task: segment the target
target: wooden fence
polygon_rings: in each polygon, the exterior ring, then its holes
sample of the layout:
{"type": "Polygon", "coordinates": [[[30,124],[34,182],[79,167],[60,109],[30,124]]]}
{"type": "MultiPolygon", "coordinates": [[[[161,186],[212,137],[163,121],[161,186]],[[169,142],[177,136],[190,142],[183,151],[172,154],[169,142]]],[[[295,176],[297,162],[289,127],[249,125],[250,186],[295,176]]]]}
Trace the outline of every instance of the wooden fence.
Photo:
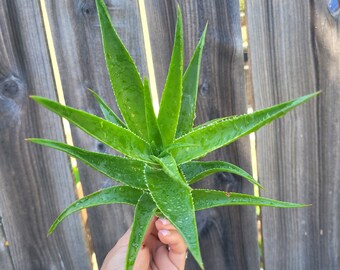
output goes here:
{"type": "MultiPolygon", "coordinates": [[[[340,16],[336,8],[337,1],[319,0],[301,1],[279,0],[246,0],[250,63],[248,76],[244,76],[244,64],[238,0],[181,0],[184,24],[186,64],[207,21],[209,25],[206,46],[203,54],[196,123],[227,115],[245,113],[247,108],[247,92],[253,96],[255,110],[319,90],[323,91],[320,96],[257,133],[257,155],[259,179],[266,189],[261,195],[277,199],[313,204],[305,209],[279,209],[263,208],[261,212],[263,259],[265,269],[300,270],[339,269],[340,265],[340,16]]],[[[66,219],[52,236],[46,237],[48,228],[56,216],[70,203],[76,199],[73,175],[69,160],[65,154],[25,142],[26,137],[41,137],[65,141],[62,121],[30,100],[28,95],[39,95],[58,100],[57,89],[63,88],[66,104],[99,114],[99,108],[87,90],[88,86],[112,102],[113,97],[103,57],[96,8],[93,0],[1,0],[0,5],[0,269],[91,269],[91,249],[95,252],[99,266],[108,251],[131,224],[134,209],[126,206],[103,206],[88,210],[87,231],[83,227],[80,215],[75,214],[66,219]]],[[[107,1],[114,24],[137,64],[142,76],[155,76],[158,92],[162,89],[167,71],[173,39],[176,11],[176,0],[111,0],[107,1]],[[150,37],[146,40],[142,30],[145,16],[150,37]],[[144,52],[149,41],[153,60],[144,52]]],[[[260,269],[260,260],[257,235],[257,219],[254,207],[223,207],[196,213],[205,269],[260,269]]],[[[247,137],[208,157],[232,162],[251,172],[250,145],[247,137]]],[[[200,186],[238,192],[253,193],[252,187],[243,180],[228,174],[217,174],[202,182],[200,186]]],[[[81,182],[85,195],[110,184],[111,180],[78,163],[81,182]]],[[[72,129],[73,141],[75,145],[94,151],[109,152],[108,148],[76,129],[72,129]]],[[[187,269],[199,269],[193,259],[188,257],[187,269]]]]}

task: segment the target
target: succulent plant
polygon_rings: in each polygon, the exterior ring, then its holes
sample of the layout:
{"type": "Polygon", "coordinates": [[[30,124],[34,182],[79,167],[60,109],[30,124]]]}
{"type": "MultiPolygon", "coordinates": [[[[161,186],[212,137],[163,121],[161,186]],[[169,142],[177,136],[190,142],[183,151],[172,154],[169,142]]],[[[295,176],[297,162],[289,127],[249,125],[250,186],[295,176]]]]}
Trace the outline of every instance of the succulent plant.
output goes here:
{"type": "Polygon", "coordinates": [[[261,186],[252,176],[237,166],[224,161],[196,161],[208,153],[231,143],[282,116],[292,109],[315,96],[315,93],[248,114],[216,119],[194,127],[194,120],[201,58],[206,32],[205,28],[187,68],[183,71],[183,32],[181,12],[178,6],[174,45],[169,70],[162,97],[158,117],[155,114],[152,104],[149,86],[147,79],[142,80],[133,61],[114,28],[104,1],[96,0],[106,63],[114,94],[123,119],[117,116],[113,111],[96,93],[92,91],[102,111],[104,118],[73,108],[45,98],[36,96],[31,97],[38,103],[67,120],[97,140],[122,153],[125,157],[93,152],[52,140],[32,138],[28,140],[66,153],[121,184],[100,190],[75,201],[62,212],[49,229],[49,234],[53,232],[61,221],[71,214],[85,208],[106,204],[123,203],[136,206],[126,261],[126,269],[132,269],[148,225],[154,215],[166,217],[175,227],[182,236],[195,260],[203,268],[199,245],[195,216],[195,211],[219,206],[240,205],[252,205],[278,207],[301,207],[306,205],[285,202],[244,194],[214,190],[193,189],[190,185],[215,172],[227,172],[239,175],[255,185],[261,186]]]}

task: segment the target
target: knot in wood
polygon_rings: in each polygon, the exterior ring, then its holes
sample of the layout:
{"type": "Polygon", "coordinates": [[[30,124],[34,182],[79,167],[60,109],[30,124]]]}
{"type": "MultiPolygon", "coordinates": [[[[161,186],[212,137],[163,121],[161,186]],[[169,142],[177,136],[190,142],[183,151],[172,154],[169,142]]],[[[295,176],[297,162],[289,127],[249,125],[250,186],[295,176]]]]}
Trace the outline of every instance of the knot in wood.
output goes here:
{"type": "Polygon", "coordinates": [[[206,82],[204,82],[200,84],[199,87],[199,91],[201,94],[201,95],[205,96],[209,95],[209,84],[206,82]]]}
{"type": "Polygon", "coordinates": [[[5,79],[0,81],[0,94],[5,97],[12,99],[15,99],[17,95],[18,95],[20,91],[19,89],[21,85],[22,84],[18,78],[13,75],[9,75],[11,76],[7,76],[5,79]]]}
{"type": "Polygon", "coordinates": [[[105,153],[106,151],[106,147],[103,143],[99,142],[97,144],[97,150],[100,152],[105,153]]]}
{"type": "Polygon", "coordinates": [[[79,6],[78,10],[80,11],[80,15],[81,14],[85,17],[92,16],[96,16],[97,13],[96,8],[94,1],[90,1],[86,0],[87,1],[82,1],[79,6]]]}
{"type": "Polygon", "coordinates": [[[12,74],[10,74],[2,80],[0,80],[0,118],[1,116],[0,124],[0,128],[3,128],[4,126],[8,126],[8,124],[16,122],[16,121],[19,116],[25,99],[26,93],[25,85],[22,80],[12,74]]]}

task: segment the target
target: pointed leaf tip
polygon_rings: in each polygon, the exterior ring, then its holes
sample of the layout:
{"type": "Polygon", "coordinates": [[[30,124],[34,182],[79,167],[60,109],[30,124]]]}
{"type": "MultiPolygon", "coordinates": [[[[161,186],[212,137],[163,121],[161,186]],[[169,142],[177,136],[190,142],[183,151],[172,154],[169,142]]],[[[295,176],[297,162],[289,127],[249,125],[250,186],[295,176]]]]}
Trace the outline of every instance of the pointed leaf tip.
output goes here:
{"type": "Polygon", "coordinates": [[[256,131],[263,126],[269,124],[274,120],[283,116],[291,110],[319,94],[318,92],[307,95],[257,111],[251,114],[247,114],[238,116],[228,117],[213,120],[194,129],[190,132],[175,140],[174,143],[185,144],[196,144],[198,147],[182,148],[174,149],[170,151],[179,165],[191,160],[199,158],[214,150],[227,145],[244,136],[256,131]]]}
{"type": "Polygon", "coordinates": [[[88,92],[89,90],[90,92],[96,100],[99,105],[102,112],[106,120],[107,120],[115,124],[124,128],[126,128],[126,126],[124,123],[113,111],[98,94],[89,88],[87,88],[88,92]]]}
{"type": "Polygon", "coordinates": [[[158,123],[159,127],[162,137],[164,145],[167,146],[171,144],[174,140],[178,123],[180,112],[182,95],[182,91],[183,57],[183,25],[182,21],[181,12],[179,8],[177,12],[177,17],[175,37],[171,60],[169,70],[164,89],[161,100],[159,113],[158,118],[158,123]]]}
{"type": "Polygon", "coordinates": [[[136,205],[140,197],[144,193],[140,190],[136,189],[126,186],[114,186],[104,189],[100,190],[84,197],[74,202],[67,207],[57,218],[53,223],[48,232],[49,236],[56,228],[65,218],[73,213],[83,209],[95,206],[107,204],[120,203],[132,205],[136,205]]]}
{"type": "Polygon", "coordinates": [[[98,14],[102,36],[102,40],[105,60],[111,83],[116,99],[119,108],[127,126],[133,132],[142,138],[147,139],[148,134],[144,110],[145,110],[143,84],[136,66],[133,60],[125,46],[121,40],[112,23],[110,15],[104,1],[102,0],[96,0],[97,6],[98,14]]]}
{"type": "Polygon", "coordinates": [[[148,81],[145,77],[144,82],[144,92],[145,106],[146,122],[147,124],[149,143],[150,141],[152,148],[154,144],[154,149],[152,149],[154,154],[158,154],[159,151],[161,151],[163,144],[157,120],[153,106],[152,101],[151,93],[148,81]]]}
{"type": "Polygon", "coordinates": [[[144,179],[144,163],[138,160],[125,158],[118,156],[110,155],[102,153],[92,152],[73,146],[56,141],[44,139],[31,138],[30,141],[34,143],[38,144],[58,150],[66,153],[73,157],[74,157],[83,162],[89,166],[114,180],[122,183],[126,185],[140,189],[146,189],[146,185],[144,179]]]}
{"type": "Polygon", "coordinates": [[[193,55],[185,72],[183,78],[183,83],[181,107],[176,134],[176,138],[177,138],[191,131],[194,123],[196,107],[197,96],[199,80],[200,67],[207,29],[207,24],[204,30],[197,45],[193,55]]]}
{"type": "Polygon", "coordinates": [[[68,120],[68,121],[96,139],[130,157],[147,161],[149,161],[150,145],[142,139],[129,130],[114,124],[104,119],[89,113],[70,107],[62,105],[60,103],[41,97],[33,97],[37,102],[49,110],[68,120]]]}
{"type": "Polygon", "coordinates": [[[254,185],[256,185],[262,189],[264,189],[262,185],[261,185],[248,173],[242,169],[235,165],[227,162],[221,161],[193,161],[182,164],[179,166],[186,178],[189,184],[193,184],[207,176],[219,172],[227,172],[238,175],[244,178],[254,185]]]}
{"type": "Polygon", "coordinates": [[[242,205],[255,206],[263,206],[281,208],[300,208],[310,206],[306,204],[301,204],[282,201],[275,200],[267,198],[254,196],[253,195],[230,192],[227,192],[214,190],[194,189],[192,193],[195,205],[195,210],[197,211],[215,207],[222,206],[242,205]]]}

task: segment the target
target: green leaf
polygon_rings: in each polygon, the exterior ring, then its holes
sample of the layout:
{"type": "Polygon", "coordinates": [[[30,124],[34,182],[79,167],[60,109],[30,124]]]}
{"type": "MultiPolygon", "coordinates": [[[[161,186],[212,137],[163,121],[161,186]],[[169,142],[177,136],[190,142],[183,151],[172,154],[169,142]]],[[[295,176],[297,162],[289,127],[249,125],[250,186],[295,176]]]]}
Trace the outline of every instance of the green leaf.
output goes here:
{"type": "Polygon", "coordinates": [[[142,244],[146,232],[151,220],[154,215],[157,208],[154,202],[149,194],[144,193],[139,200],[136,206],[135,210],[134,219],[131,231],[126,260],[126,270],[132,270],[138,253],[142,244]]]}
{"type": "Polygon", "coordinates": [[[92,114],[66,106],[64,106],[59,103],[42,97],[32,96],[34,100],[46,108],[64,118],[98,140],[124,154],[128,156],[147,161],[150,161],[149,155],[150,151],[150,147],[148,143],[134,134],[129,130],[118,126],[110,122],[92,114]]]}
{"type": "Polygon", "coordinates": [[[169,145],[173,142],[177,128],[181,105],[182,93],[182,85],[183,63],[183,32],[182,17],[181,12],[178,5],[177,14],[177,18],[175,38],[173,50],[168,74],[161,101],[160,105],[160,109],[158,117],[158,123],[161,133],[163,140],[165,146],[169,145]]]}
{"type": "Polygon", "coordinates": [[[174,225],[185,241],[190,251],[197,262],[203,269],[203,263],[201,257],[199,246],[195,215],[192,196],[191,195],[191,188],[180,179],[176,179],[172,178],[162,170],[155,169],[146,165],[145,170],[146,182],[152,197],[158,208],[167,219],[174,225]]]}
{"type": "Polygon", "coordinates": [[[291,110],[301,104],[307,101],[319,93],[314,93],[302,97],[261,110],[255,112],[250,114],[232,117],[228,117],[224,119],[218,119],[212,122],[208,125],[195,130],[175,140],[174,144],[196,144],[196,147],[191,147],[174,149],[170,151],[177,162],[179,164],[204,156],[208,153],[221,147],[228,145],[239,138],[257,130],[263,126],[284,115],[291,110]]]}
{"type": "Polygon", "coordinates": [[[191,131],[193,126],[194,122],[196,107],[197,92],[198,88],[200,68],[201,58],[204,45],[207,27],[207,23],[199,41],[196,48],[191,60],[183,77],[183,91],[180,114],[178,122],[176,137],[177,138],[191,131]]]}
{"type": "Polygon", "coordinates": [[[106,204],[121,203],[133,205],[137,204],[138,200],[143,193],[141,190],[135,189],[131,187],[125,186],[116,186],[103,189],[82,198],[74,202],[67,207],[58,217],[51,226],[48,232],[48,236],[54,231],[61,221],[71,214],[80,210],[87,208],[106,204]]]}
{"type": "Polygon", "coordinates": [[[113,26],[111,20],[110,15],[103,0],[96,0],[98,14],[102,35],[102,39],[105,59],[110,79],[119,108],[126,123],[129,129],[136,134],[145,139],[147,139],[147,128],[144,109],[144,94],[142,82],[136,66],[113,26]]]}
{"type": "Polygon", "coordinates": [[[158,154],[161,150],[163,145],[161,136],[157,121],[152,103],[151,94],[149,86],[147,79],[144,79],[144,89],[145,107],[146,119],[148,131],[149,142],[153,145],[157,146],[158,148],[159,149],[154,149],[155,154],[158,154]]]}
{"type": "Polygon", "coordinates": [[[227,172],[235,174],[240,176],[246,179],[253,184],[258,186],[263,189],[263,188],[252,176],[242,169],[235,165],[227,162],[219,161],[210,161],[206,162],[202,161],[200,162],[197,161],[193,162],[188,162],[180,165],[180,168],[185,176],[186,179],[189,184],[192,184],[196,182],[209,175],[219,172],[227,172]]]}
{"type": "Polygon", "coordinates": [[[65,144],[60,142],[50,140],[42,139],[38,139],[32,138],[27,140],[38,144],[59,150],[64,152],[80,160],[94,169],[115,180],[124,184],[134,187],[134,188],[145,189],[147,188],[144,179],[144,169],[145,163],[137,160],[125,158],[117,156],[109,155],[101,153],[92,152],[76,147],[65,144]]]}
{"type": "Polygon", "coordinates": [[[174,159],[170,154],[166,153],[163,154],[163,155],[159,157],[153,156],[151,158],[162,167],[164,172],[170,176],[172,178],[176,179],[180,179],[185,182],[186,182],[183,178],[174,159]]]}
{"type": "Polygon", "coordinates": [[[126,126],[122,121],[112,110],[99,95],[92,90],[90,89],[88,89],[92,94],[97,101],[106,120],[107,120],[121,127],[126,128],[126,126]]]}
{"type": "Polygon", "coordinates": [[[170,145],[162,152],[164,152],[168,153],[170,150],[179,148],[188,147],[194,147],[197,145],[193,144],[178,144],[174,143],[170,145]]]}
{"type": "Polygon", "coordinates": [[[196,189],[192,190],[192,194],[196,211],[220,206],[242,205],[255,206],[265,206],[283,208],[295,208],[309,206],[305,204],[300,204],[287,202],[274,200],[266,198],[253,196],[252,195],[236,193],[232,192],[228,193],[228,192],[213,190],[206,190],[196,189]]]}

